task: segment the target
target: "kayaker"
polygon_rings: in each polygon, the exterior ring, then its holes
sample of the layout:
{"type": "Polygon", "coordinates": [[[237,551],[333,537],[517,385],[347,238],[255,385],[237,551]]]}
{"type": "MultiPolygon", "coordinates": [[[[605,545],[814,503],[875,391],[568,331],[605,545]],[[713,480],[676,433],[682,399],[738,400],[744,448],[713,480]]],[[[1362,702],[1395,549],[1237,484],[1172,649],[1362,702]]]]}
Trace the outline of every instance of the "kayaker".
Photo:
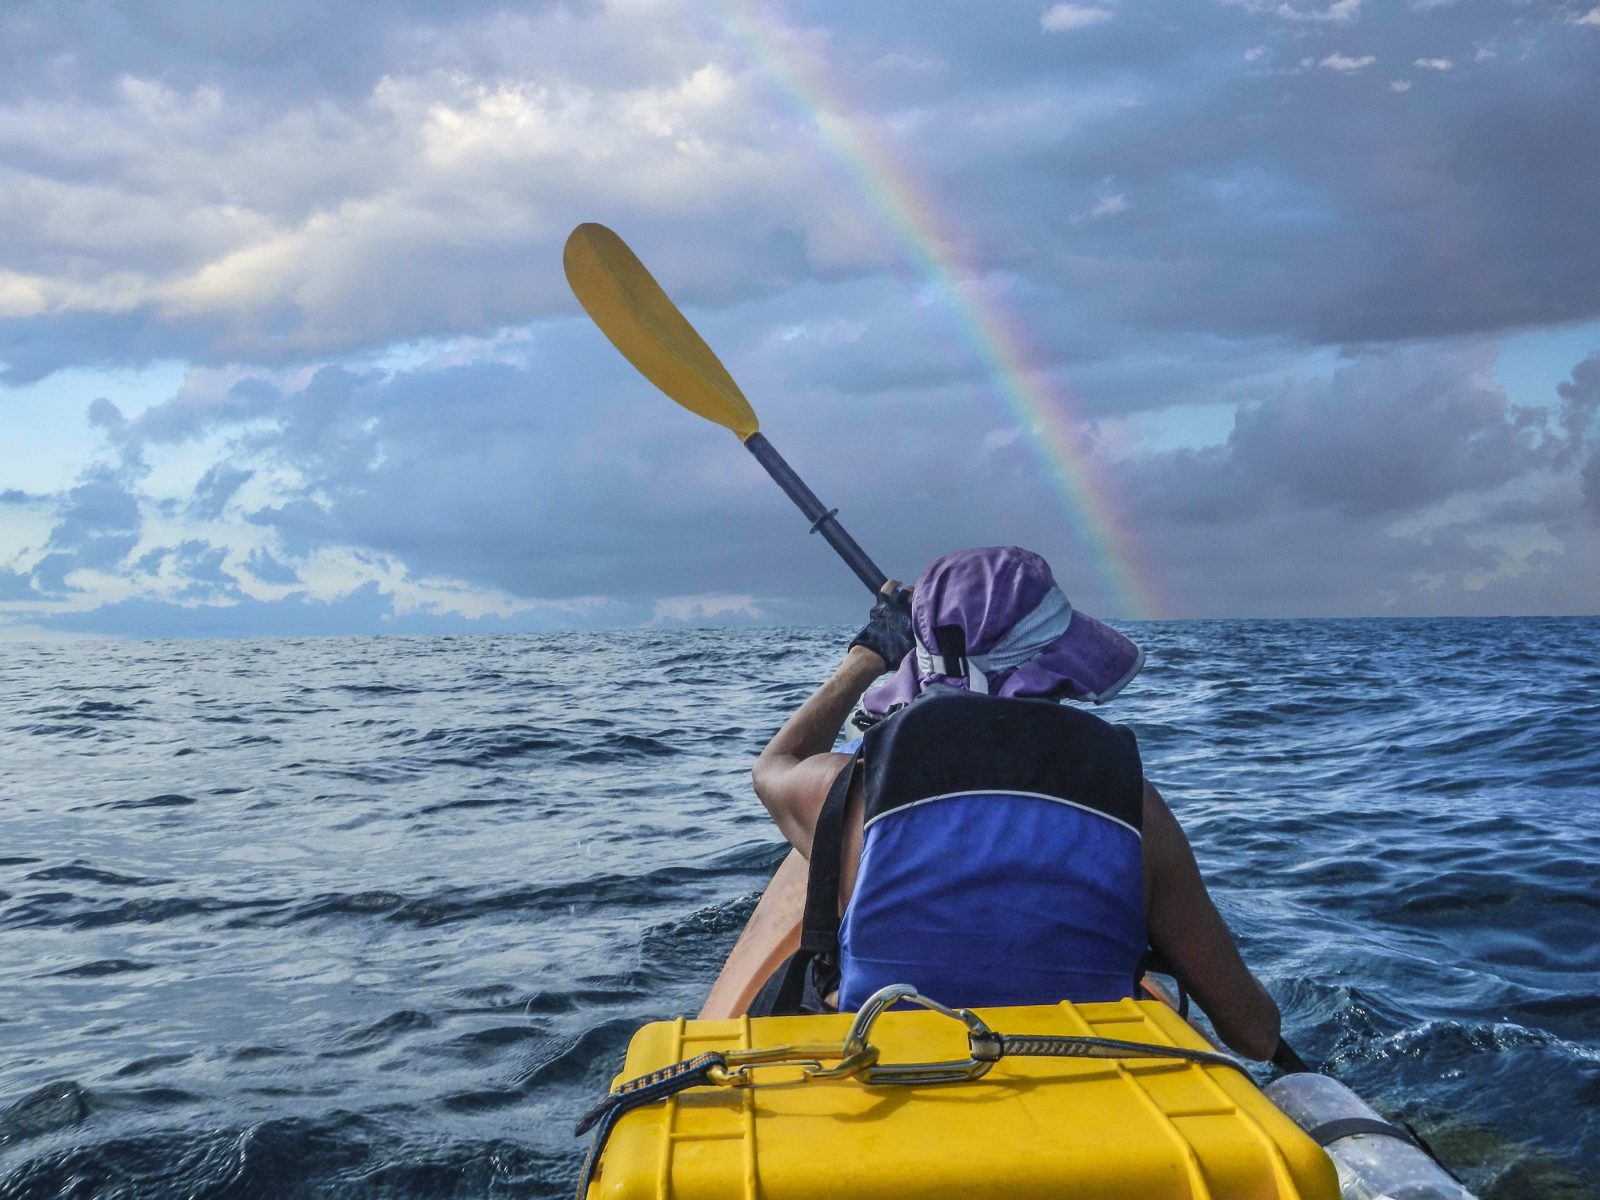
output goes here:
{"type": "Polygon", "coordinates": [[[1244,963],[1226,923],[1212,902],[1181,826],[1143,772],[1132,732],[1058,700],[1105,703],[1139,673],[1144,654],[1131,640],[1071,606],[1040,555],[1005,546],[954,552],[932,562],[911,592],[891,583],[837,669],[776,734],[753,765],[754,789],[788,840],[812,862],[805,948],[795,969],[775,975],[750,1011],[852,1009],[883,983],[907,982],[946,1004],[965,1006],[1107,1000],[1130,996],[1146,952],[1154,951],[1203,1007],[1223,1041],[1244,1056],[1267,1059],[1278,1045],[1280,1016],[1274,1001],[1244,963]],[[859,696],[867,728],[860,748],[834,753],[834,741],[859,696]]]}

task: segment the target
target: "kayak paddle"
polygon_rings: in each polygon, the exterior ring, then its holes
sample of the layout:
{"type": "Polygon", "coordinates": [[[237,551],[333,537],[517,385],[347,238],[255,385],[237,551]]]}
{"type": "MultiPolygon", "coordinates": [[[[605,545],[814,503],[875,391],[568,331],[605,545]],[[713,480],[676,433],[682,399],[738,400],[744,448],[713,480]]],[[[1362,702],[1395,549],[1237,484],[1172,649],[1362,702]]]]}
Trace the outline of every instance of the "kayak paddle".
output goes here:
{"type": "Polygon", "coordinates": [[[563,264],[570,287],[592,320],[629,362],[666,395],[690,411],[732,431],[799,508],[869,590],[879,593],[888,578],[837,521],[837,509],[827,509],[759,430],[759,419],[726,368],[623,240],[607,226],[587,222],[576,227],[565,244],[563,264]]]}
{"type": "MultiPolygon", "coordinates": [[[[759,419],[729,372],[626,243],[610,228],[593,222],[577,225],[564,245],[563,266],[571,289],[594,323],[641,374],[682,407],[733,432],[806,516],[862,582],[876,594],[888,579],[837,520],[837,509],[827,509],[759,430],[759,419]]],[[[1281,1041],[1272,1061],[1284,1071],[1309,1070],[1286,1042],[1281,1041]]]]}

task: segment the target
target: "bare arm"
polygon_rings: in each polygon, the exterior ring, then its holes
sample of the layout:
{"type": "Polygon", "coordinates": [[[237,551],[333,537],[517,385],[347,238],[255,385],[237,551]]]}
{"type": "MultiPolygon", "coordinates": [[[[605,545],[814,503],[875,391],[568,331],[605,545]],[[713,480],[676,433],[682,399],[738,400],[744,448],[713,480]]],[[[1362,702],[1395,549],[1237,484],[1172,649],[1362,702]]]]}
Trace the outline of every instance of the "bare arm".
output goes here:
{"type": "Polygon", "coordinates": [[[848,757],[829,752],[854,702],[865,688],[886,669],[882,656],[859,645],[851,649],[836,672],[792,715],[757,758],[752,773],[755,791],[789,842],[809,858],[815,825],[827,792],[848,757]]]}
{"type": "Polygon", "coordinates": [[[1143,841],[1147,895],[1147,921],[1151,946],[1162,955],[1210,1018],[1220,1038],[1235,1051],[1257,1060],[1269,1059],[1279,1042],[1281,1017],[1277,1005],[1244,963],[1229,928],[1210,897],[1185,834],[1154,786],[1146,780],[1143,815],[1143,841]]]}

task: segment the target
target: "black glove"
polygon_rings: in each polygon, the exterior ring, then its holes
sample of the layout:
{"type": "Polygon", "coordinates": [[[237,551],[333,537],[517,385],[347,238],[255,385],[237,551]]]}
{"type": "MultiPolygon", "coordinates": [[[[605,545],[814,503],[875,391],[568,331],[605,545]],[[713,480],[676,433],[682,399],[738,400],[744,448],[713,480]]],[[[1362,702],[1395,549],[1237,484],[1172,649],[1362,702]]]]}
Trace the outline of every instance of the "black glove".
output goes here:
{"type": "Polygon", "coordinates": [[[908,588],[900,587],[880,597],[871,610],[868,622],[850,643],[850,647],[863,646],[882,657],[888,668],[894,670],[915,645],[911,613],[912,592],[908,588]]]}

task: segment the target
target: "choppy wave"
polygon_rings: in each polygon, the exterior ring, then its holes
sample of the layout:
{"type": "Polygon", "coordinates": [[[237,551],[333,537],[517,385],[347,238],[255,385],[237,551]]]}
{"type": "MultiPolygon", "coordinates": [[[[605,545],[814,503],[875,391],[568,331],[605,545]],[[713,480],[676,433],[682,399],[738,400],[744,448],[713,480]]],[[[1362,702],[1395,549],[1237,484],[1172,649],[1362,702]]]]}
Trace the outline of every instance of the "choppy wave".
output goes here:
{"type": "MultiPolygon", "coordinates": [[[[748,761],[839,652],[835,630],[707,631],[547,637],[304,640],[9,647],[0,674],[8,703],[0,748],[0,1197],[566,1196],[579,1155],[570,1122],[608,1083],[637,1024],[695,1009],[783,850],[748,788],[748,761]]],[[[1147,674],[1107,712],[1136,728],[1150,773],[1179,814],[1252,962],[1281,1000],[1296,1047],[1423,1132],[1489,1200],[1600,1193],[1600,621],[1158,622],[1137,627],[1148,654],[1147,674]]]]}

